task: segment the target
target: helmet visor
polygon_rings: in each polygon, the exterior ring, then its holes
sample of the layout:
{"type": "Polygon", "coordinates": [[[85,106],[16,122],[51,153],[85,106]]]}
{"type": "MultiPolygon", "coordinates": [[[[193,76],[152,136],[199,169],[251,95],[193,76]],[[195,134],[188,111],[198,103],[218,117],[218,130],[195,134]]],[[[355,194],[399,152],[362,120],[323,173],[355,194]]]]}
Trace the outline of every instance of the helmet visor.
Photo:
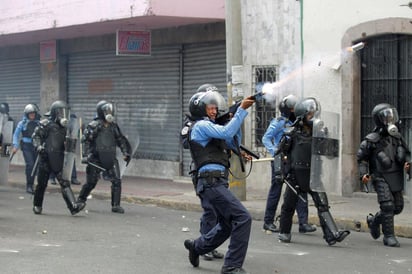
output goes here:
{"type": "Polygon", "coordinates": [[[308,120],[310,120],[315,117],[318,117],[320,114],[320,107],[316,100],[312,99],[309,99],[302,102],[303,107],[305,110],[306,116],[308,120]]]}
{"type": "Polygon", "coordinates": [[[103,104],[102,108],[101,108],[105,116],[110,114],[110,115],[114,116],[114,107],[112,103],[108,103],[104,105],[103,104]]]}
{"type": "Polygon", "coordinates": [[[224,114],[228,112],[228,107],[226,101],[220,93],[215,91],[207,91],[198,99],[207,107],[216,107],[217,109],[217,117],[215,118],[218,118],[224,114]]]}
{"type": "Polygon", "coordinates": [[[55,113],[56,117],[55,118],[60,120],[63,119],[68,119],[68,109],[66,108],[57,108],[55,109],[55,113]]]}
{"type": "Polygon", "coordinates": [[[397,110],[394,108],[388,108],[381,110],[378,115],[378,116],[380,120],[384,125],[393,124],[397,123],[399,120],[399,118],[397,110]]]}

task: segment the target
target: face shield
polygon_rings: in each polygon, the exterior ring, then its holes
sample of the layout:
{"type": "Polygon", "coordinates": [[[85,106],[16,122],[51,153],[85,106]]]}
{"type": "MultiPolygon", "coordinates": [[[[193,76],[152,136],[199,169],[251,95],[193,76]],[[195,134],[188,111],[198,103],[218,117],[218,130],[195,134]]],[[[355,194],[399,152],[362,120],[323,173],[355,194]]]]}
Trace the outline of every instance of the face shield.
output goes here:
{"type": "Polygon", "coordinates": [[[55,112],[55,120],[59,122],[61,126],[66,127],[68,127],[67,126],[69,122],[68,118],[69,116],[69,112],[67,108],[56,108],[54,112],[55,112]]]}
{"type": "Polygon", "coordinates": [[[398,129],[396,125],[399,121],[398,111],[394,108],[385,108],[378,113],[378,117],[381,122],[384,126],[386,126],[388,133],[393,136],[398,134],[398,129]]]}
{"type": "Polygon", "coordinates": [[[108,123],[112,123],[113,122],[115,118],[114,117],[115,112],[114,105],[111,103],[105,103],[101,108],[103,114],[105,119],[108,123]]]}
{"type": "Polygon", "coordinates": [[[208,114],[209,118],[213,119],[213,120],[220,117],[226,113],[227,113],[228,109],[228,107],[226,101],[220,93],[215,91],[207,91],[197,99],[203,106],[204,104],[205,110],[216,108],[216,117],[212,117],[208,114]]]}
{"type": "Polygon", "coordinates": [[[302,106],[304,110],[305,108],[305,116],[306,122],[310,125],[312,125],[314,120],[317,119],[319,119],[320,113],[320,106],[316,100],[312,98],[311,98],[302,102],[302,106]]]}

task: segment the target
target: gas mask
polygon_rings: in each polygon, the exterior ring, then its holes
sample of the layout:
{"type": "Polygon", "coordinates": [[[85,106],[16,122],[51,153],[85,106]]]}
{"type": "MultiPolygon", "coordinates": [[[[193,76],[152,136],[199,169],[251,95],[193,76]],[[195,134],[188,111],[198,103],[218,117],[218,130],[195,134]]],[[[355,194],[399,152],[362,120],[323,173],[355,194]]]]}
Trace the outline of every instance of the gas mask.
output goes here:
{"type": "Polygon", "coordinates": [[[395,108],[386,108],[379,112],[379,118],[390,136],[396,136],[400,133],[399,132],[397,125],[399,118],[397,111],[395,108]]]}
{"type": "Polygon", "coordinates": [[[65,108],[59,108],[55,110],[56,119],[55,121],[61,125],[63,127],[67,127],[69,123],[68,116],[68,110],[65,108]]]}
{"type": "Polygon", "coordinates": [[[115,119],[114,114],[114,107],[112,103],[108,103],[102,106],[102,110],[104,117],[104,118],[108,123],[112,123],[115,119]]]}

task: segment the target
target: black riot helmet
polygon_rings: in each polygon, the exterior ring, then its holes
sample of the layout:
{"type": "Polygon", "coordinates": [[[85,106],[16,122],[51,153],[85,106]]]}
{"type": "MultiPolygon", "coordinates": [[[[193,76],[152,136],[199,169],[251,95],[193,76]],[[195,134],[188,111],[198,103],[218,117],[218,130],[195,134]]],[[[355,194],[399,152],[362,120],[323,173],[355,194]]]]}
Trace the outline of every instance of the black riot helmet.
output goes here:
{"type": "Polygon", "coordinates": [[[218,118],[227,112],[227,105],[226,101],[215,86],[208,84],[206,84],[199,87],[196,94],[193,95],[189,101],[189,111],[192,119],[200,119],[208,116],[205,108],[209,105],[215,105],[217,109],[217,114],[216,118],[218,118]]]}
{"type": "Polygon", "coordinates": [[[296,96],[292,95],[287,95],[289,96],[285,96],[281,101],[279,105],[279,110],[282,116],[289,119],[289,120],[293,121],[295,120],[294,109],[297,102],[298,102],[298,98],[296,96]]]}
{"type": "Polygon", "coordinates": [[[114,104],[111,103],[104,100],[102,100],[96,105],[96,109],[98,118],[104,120],[109,123],[112,123],[114,120],[115,111],[114,104]]]}
{"type": "Polygon", "coordinates": [[[398,130],[397,126],[399,122],[399,116],[396,108],[393,106],[389,104],[385,103],[382,103],[375,106],[372,111],[372,116],[375,123],[377,127],[385,130],[391,135],[395,136],[398,135],[398,130]]]}
{"type": "Polygon", "coordinates": [[[399,120],[397,109],[391,105],[386,103],[382,103],[375,106],[372,111],[372,116],[376,126],[381,127],[387,126],[389,124],[396,124],[399,120]]]}
{"type": "Polygon", "coordinates": [[[49,117],[49,119],[54,121],[60,124],[61,126],[66,127],[68,124],[69,110],[67,104],[63,101],[59,100],[52,103],[49,113],[44,114],[49,117]]]}
{"type": "Polygon", "coordinates": [[[5,114],[9,114],[9,104],[7,103],[1,103],[0,106],[0,113],[5,114]]]}
{"type": "Polygon", "coordinates": [[[321,111],[319,102],[314,98],[312,97],[308,97],[301,100],[296,104],[294,109],[295,113],[296,119],[303,122],[303,123],[308,125],[312,125],[314,119],[319,117],[321,111]]]}

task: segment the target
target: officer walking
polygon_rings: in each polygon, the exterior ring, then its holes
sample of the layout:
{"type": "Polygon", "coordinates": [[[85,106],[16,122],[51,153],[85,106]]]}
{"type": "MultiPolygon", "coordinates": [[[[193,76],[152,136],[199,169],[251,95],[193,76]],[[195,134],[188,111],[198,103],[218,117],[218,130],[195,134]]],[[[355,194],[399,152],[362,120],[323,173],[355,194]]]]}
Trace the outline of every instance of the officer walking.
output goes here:
{"type": "Polygon", "coordinates": [[[337,242],[341,242],[345,237],[349,235],[350,231],[346,230],[339,230],[329,210],[329,206],[327,196],[325,192],[318,192],[311,189],[310,184],[311,161],[312,151],[312,137],[313,123],[315,116],[320,114],[320,106],[316,99],[308,97],[302,100],[295,105],[295,111],[296,119],[293,130],[285,133],[280,142],[279,148],[282,153],[286,154],[290,162],[290,170],[286,179],[293,188],[287,187],[284,194],[284,201],[281,209],[279,241],[287,243],[291,241],[291,235],[292,219],[300,193],[309,193],[311,196],[318,211],[318,215],[325,240],[329,245],[333,245],[337,242]]]}
{"type": "Polygon", "coordinates": [[[123,161],[130,162],[132,150],[130,143],[122,133],[118,125],[115,121],[115,109],[112,103],[105,101],[99,101],[96,107],[97,117],[87,125],[82,138],[83,148],[82,163],[87,164],[86,171],[86,182],[82,187],[78,199],[79,202],[86,203],[88,196],[95,187],[103,171],[103,178],[110,180],[112,184],[111,189],[111,198],[112,212],[117,213],[124,213],[124,209],[120,206],[121,196],[121,182],[119,164],[116,155],[116,147],[119,147],[123,155],[123,161]]]}
{"type": "Polygon", "coordinates": [[[190,130],[189,137],[191,155],[197,169],[197,176],[196,193],[200,197],[202,205],[211,205],[216,213],[218,220],[217,225],[206,234],[194,240],[188,239],[184,241],[184,246],[189,252],[189,261],[196,268],[199,264],[199,256],[215,249],[223,243],[227,238],[231,237],[229,247],[220,273],[247,273],[242,267],[247,251],[251,226],[251,216],[247,210],[228,188],[228,179],[229,157],[226,149],[234,147],[233,136],[240,137],[240,127],[247,114],[246,109],[250,107],[255,101],[251,96],[243,100],[230,122],[225,125],[216,124],[215,120],[227,109],[226,101],[219,92],[214,89],[209,89],[203,93],[197,93],[190,99],[189,108],[191,116],[197,120],[190,130]]]}
{"type": "MultiPolygon", "coordinates": [[[[269,190],[266,205],[263,228],[265,231],[278,232],[279,230],[274,223],[275,215],[280,198],[283,186],[283,177],[288,174],[282,174],[282,161],[285,161],[282,153],[277,153],[277,147],[282,136],[283,136],[285,129],[295,121],[295,117],[294,108],[298,100],[297,96],[289,95],[282,99],[279,105],[281,116],[277,118],[272,119],[262,139],[262,142],[269,153],[271,155],[276,158],[277,156],[279,161],[271,161],[271,168],[272,172],[271,181],[271,186],[269,190]]],[[[317,228],[308,224],[308,204],[299,199],[298,198],[296,209],[299,221],[299,233],[315,232],[317,228]]],[[[307,193],[302,193],[302,197],[307,200],[307,193]]]]}
{"type": "Polygon", "coordinates": [[[24,111],[23,119],[18,123],[15,131],[13,137],[13,146],[12,153],[14,154],[18,151],[21,143],[21,148],[26,166],[25,168],[26,180],[26,191],[31,194],[33,194],[33,188],[34,180],[35,176],[32,176],[32,172],[34,165],[37,153],[35,148],[33,144],[32,137],[34,130],[40,123],[39,118],[40,120],[39,110],[36,104],[29,104],[25,106],[24,111]]]}
{"type": "Polygon", "coordinates": [[[62,195],[66,203],[68,208],[72,215],[76,214],[84,208],[85,204],[80,202],[76,202],[74,195],[70,186],[70,181],[63,180],[62,176],[63,168],[66,135],[68,122],[68,114],[69,110],[67,104],[63,101],[58,100],[51,104],[50,111],[47,115],[48,118],[40,121],[40,125],[35,128],[33,135],[33,143],[39,155],[38,183],[34,195],[33,208],[34,214],[41,214],[42,210],[45,190],[46,190],[50,172],[54,172],[57,176],[61,189],[62,195]]]}
{"type": "Polygon", "coordinates": [[[375,239],[379,238],[382,230],[384,236],[383,241],[384,245],[392,247],[399,247],[400,245],[395,236],[394,229],[394,216],[402,212],[404,205],[403,194],[404,170],[408,172],[410,169],[410,152],[406,143],[398,130],[399,122],[398,112],[394,107],[386,103],[382,103],[375,106],[372,111],[372,116],[376,126],[373,132],[369,133],[361,143],[357,155],[357,159],[359,167],[360,179],[365,184],[371,181],[376,192],[380,210],[375,215],[371,214],[367,217],[367,222],[371,236],[375,239]]]}

